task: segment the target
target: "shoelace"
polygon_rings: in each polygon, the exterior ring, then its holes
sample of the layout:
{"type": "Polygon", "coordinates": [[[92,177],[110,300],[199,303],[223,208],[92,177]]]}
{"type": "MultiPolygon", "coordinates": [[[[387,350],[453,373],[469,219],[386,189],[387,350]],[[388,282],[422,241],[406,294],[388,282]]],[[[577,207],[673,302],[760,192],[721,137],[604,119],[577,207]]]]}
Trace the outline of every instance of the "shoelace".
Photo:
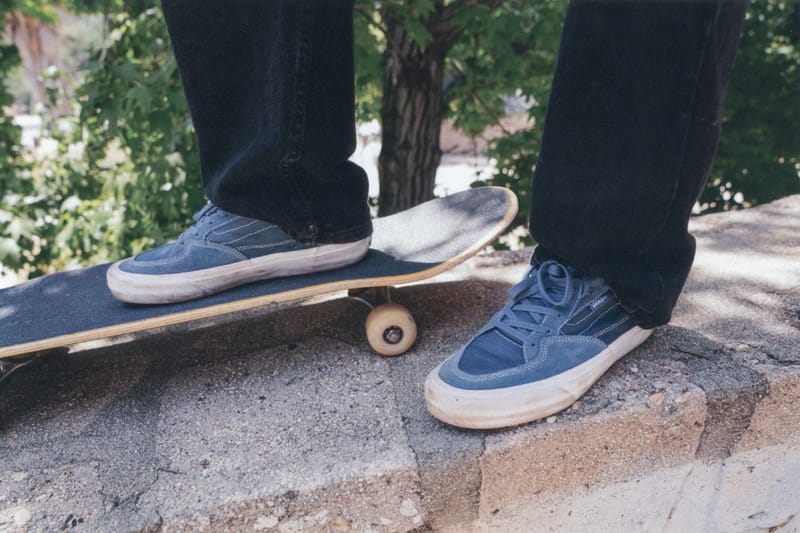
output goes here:
{"type": "Polygon", "coordinates": [[[201,209],[194,214],[192,218],[195,223],[182,233],[178,239],[179,243],[183,243],[184,239],[189,236],[200,236],[199,227],[205,218],[210,216],[219,211],[219,208],[214,205],[210,202],[207,202],[201,209]]]}
{"type": "MultiPolygon", "coordinates": [[[[510,290],[511,301],[490,321],[490,327],[496,328],[509,338],[521,344],[534,344],[538,334],[546,334],[551,332],[543,323],[547,317],[562,315],[558,308],[571,301],[576,281],[571,270],[553,260],[542,263],[537,269],[531,269],[522,281],[510,290]],[[557,293],[561,293],[560,299],[557,293]]],[[[578,289],[582,290],[582,284],[578,289]]]]}
{"type": "Polygon", "coordinates": [[[194,214],[192,218],[196,222],[198,222],[207,215],[213,214],[218,208],[211,203],[212,202],[207,202],[199,211],[194,214]]]}

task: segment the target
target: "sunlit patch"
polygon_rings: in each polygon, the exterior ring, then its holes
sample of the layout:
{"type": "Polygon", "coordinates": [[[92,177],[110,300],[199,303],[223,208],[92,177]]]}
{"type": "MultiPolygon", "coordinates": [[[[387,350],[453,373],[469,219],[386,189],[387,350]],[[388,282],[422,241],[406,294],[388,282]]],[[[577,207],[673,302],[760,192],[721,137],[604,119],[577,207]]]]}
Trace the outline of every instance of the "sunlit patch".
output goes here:
{"type": "Polygon", "coordinates": [[[3,320],[15,314],[17,309],[15,306],[9,305],[0,306],[0,320],[3,320]]]}

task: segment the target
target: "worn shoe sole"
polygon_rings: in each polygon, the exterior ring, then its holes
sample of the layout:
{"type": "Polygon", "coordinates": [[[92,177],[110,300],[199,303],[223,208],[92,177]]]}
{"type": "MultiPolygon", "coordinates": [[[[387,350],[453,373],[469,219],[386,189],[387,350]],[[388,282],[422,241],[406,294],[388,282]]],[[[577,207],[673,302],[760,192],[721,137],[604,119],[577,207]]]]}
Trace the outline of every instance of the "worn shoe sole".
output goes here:
{"type": "Polygon", "coordinates": [[[194,299],[248,283],[272,278],[306,274],[343,267],[360,261],[368,252],[371,238],[350,243],[323,245],[294,251],[277,253],[212,268],[182,273],[156,275],[132,273],[121,270],[118,262],[112,265],[107,272],[107,284],[115,298],[125,302],[139,304],[162,304],[179,302],[194,299]]]}
{"type": "Polygon", "coordinates": [[[654,331],[635,327],[622,335],[595,357],[576,367],[545,380],[500,389],[482,390],[470,390],[453,387],[439,377],[440,365],[429,374],[425,383],[425,398],[428,409],[435,418],[454,426],[473,429],[487,429],[507,427],[538,420],[563,410],[579,399],[608,369],[611,365],[646,340],[654,331]]]}

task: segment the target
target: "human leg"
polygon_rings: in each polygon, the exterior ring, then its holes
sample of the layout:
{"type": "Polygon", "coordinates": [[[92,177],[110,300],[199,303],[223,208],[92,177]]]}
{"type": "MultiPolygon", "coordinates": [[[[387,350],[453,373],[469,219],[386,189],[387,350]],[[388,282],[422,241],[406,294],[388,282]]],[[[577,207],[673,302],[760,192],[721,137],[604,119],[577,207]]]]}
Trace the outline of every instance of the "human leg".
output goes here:
{"type": "Polygon", "coordinates": [[[719,132],[721,106],[744,14],[744,4],[728,2],[642,3],[575,2],[569,7],[546,120],[541,154],[533,182],[531,232],[539,242],[528,275],[511,293],[511,301],[464,348],[432,372],[426,382],[426,399],[432,414],[453,425],[481,428],[514,425],[550,415],[577,400],[613,363],[646,339],[652,327],[666,323],[690,268],[694,253],[694,240],[686,230],[692,206],[702,188],[715,153],[719,132]]]}
{"type": "Polygon", "coordinates": [[[366,176],[362,169],[346,161],[355,148],[352,25],[352,1],[281,0],[268,2],[257,0],[195,2],[191,0],[162,0],[163,7],[197,134],[205,191],[213,204],[236,214],[274,222],[302,240],[345,241],[369,235],[369,218],[366,206],[366,176]]]}
{"type": "Polygon", "coordinates": [[[202,210],[195,226],[174,243],[118,265],[110,271],[109,285],[119,298],[140,303],[159,303],[190,298],[253,280],[266,273],[269,277],[336,267],[358,259],[366,252],[371,226],[367,198],[368,186],[365,171],[347,160],[355,145],[352,39],[352,1],[321,2],[284,0],[269,2],[252,0],[195,2],[188,0],[164,0],[162,4],[197,135],[204,189],[215,209],[202,210]],[[239,262],[251,271],[239,276],[217,271],[225,283],[215,281],[201,271],[239,262]],[[348,248],[334,260],[320,259],[316,249],[355,242],[361,245],[348,248]],[[273,270],[269,256],[277,253],[297,256],[273,270]],[[199,290],[178,287],[184,280],[200,285],[199,290]],[[147,276],[159,276],[164,282],[155,282],[147,276]]]}
{"type": "Polygon", "coordinates": [[[650,328],[667,323],[692,263],[695,245],[687,227],[691,210],[706,181],[719,139],[723,100],[744,16],[743,2],[610,3],[582,3],[571,6],[549,105],[541,155],[532,186],[531,232],[540,245],[535,253],[538,260],[558,259],[593,276],[605,279],[640,326],[650,328]]]}

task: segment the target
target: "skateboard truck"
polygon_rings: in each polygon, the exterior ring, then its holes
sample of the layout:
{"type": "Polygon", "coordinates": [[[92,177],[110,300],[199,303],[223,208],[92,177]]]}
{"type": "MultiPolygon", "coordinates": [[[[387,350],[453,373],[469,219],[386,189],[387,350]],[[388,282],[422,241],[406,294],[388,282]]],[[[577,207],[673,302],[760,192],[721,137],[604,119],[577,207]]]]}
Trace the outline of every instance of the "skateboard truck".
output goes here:
{"type": "Polygon", "coordinates": [[[408,351],[417,338],[417,326],[410,312],[402,305],[391,302],[390,288],[386,286],[373,288],[348,291],[348,297],[367,305],[371,310],[366,320],[366,334],[368,342],[374,351],[383,356],[398,356],[408,351]],[[372,300],[381,300],[381,304],[375,304],[365,297],[369,293],[376,295],[382,294],[372,300]]]}
{"type": "Polygon", "coordinates": [[[40,351],[12,358],[0,359],[0,385],[5,384],[9,377],[18,370],[27,366],[33,363],[41,357],[45,352],[40,351]]]}

